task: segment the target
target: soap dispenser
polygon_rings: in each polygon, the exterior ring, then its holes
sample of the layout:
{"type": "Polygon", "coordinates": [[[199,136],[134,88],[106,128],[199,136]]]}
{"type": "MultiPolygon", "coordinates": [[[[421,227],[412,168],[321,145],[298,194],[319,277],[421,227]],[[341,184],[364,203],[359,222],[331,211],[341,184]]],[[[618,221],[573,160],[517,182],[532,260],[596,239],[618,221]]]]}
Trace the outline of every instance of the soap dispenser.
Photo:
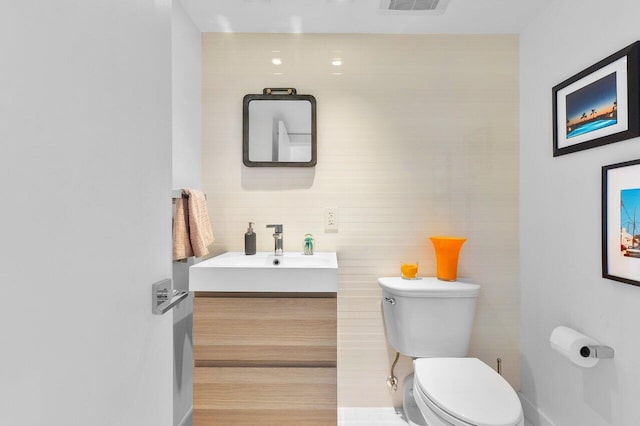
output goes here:
{"type": "Polygon", "coordinates": [[[244,237],[245,245],[245,255],[256,255],[256,235],[253,230],[252,226],[254,223],[249,221],[249,226],[246,233],[244,237]]]}

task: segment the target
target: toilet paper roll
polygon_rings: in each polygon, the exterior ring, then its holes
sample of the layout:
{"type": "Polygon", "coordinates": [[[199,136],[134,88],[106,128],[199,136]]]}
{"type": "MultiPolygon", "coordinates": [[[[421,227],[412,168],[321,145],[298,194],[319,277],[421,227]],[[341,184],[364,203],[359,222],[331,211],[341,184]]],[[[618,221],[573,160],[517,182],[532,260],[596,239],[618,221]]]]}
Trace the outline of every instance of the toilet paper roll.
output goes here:
{"type": "Polygon", "coordinates": [[[597,341],[570,328],[562,326],[558,326],[553,331],[550,338],[551,347],[575,364],[582,367],[589,368],[594,366],[599,362],[599,358],[585,358],[580,353],[581,348],[588,345],[598,345],[597,341]]]}

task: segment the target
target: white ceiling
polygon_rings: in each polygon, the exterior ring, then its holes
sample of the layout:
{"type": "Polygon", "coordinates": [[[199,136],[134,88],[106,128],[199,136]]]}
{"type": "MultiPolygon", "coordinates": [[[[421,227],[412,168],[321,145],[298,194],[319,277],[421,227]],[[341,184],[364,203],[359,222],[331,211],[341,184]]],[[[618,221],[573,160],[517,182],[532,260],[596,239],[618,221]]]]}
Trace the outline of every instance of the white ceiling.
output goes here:
{"type": "Polygon", "coordinates": [[[441,15],[428,15],[416,13],[409,15],[405,12],[398,14],[383,13],[380,9],[381,0],[180,0],[187,12],[202,32],[253,32],[276,33],[331,33],[448,34],[519,33],[536,14],[554,0],[451,0],[445,13],[441,15]]]}

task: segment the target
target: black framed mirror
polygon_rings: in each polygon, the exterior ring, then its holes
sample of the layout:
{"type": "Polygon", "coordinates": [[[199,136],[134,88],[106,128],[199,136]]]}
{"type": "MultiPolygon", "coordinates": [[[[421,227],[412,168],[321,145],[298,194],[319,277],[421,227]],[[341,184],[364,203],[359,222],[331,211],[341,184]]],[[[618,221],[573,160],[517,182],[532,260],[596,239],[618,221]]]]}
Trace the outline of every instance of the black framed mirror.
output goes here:
{"type": "Polygon", "coordinates": [[[265,88],[262,94],[248,94],[243,97],[243,163],[249,167],[314,167],[317,162],[316,101],[312,95],[298,95],[295,88],[265,88]]]}

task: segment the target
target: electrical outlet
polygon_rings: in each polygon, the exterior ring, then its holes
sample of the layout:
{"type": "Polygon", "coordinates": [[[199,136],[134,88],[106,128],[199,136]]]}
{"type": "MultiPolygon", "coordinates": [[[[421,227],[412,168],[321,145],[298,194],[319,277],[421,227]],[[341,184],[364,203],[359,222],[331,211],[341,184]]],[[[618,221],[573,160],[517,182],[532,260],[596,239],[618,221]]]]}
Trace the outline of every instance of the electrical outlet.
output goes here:
{"type": "Polygon", "coordinates": [[[324,209],[324,226],[325,232],[338,232],[338,207],[329,207],[324,209]]]}

